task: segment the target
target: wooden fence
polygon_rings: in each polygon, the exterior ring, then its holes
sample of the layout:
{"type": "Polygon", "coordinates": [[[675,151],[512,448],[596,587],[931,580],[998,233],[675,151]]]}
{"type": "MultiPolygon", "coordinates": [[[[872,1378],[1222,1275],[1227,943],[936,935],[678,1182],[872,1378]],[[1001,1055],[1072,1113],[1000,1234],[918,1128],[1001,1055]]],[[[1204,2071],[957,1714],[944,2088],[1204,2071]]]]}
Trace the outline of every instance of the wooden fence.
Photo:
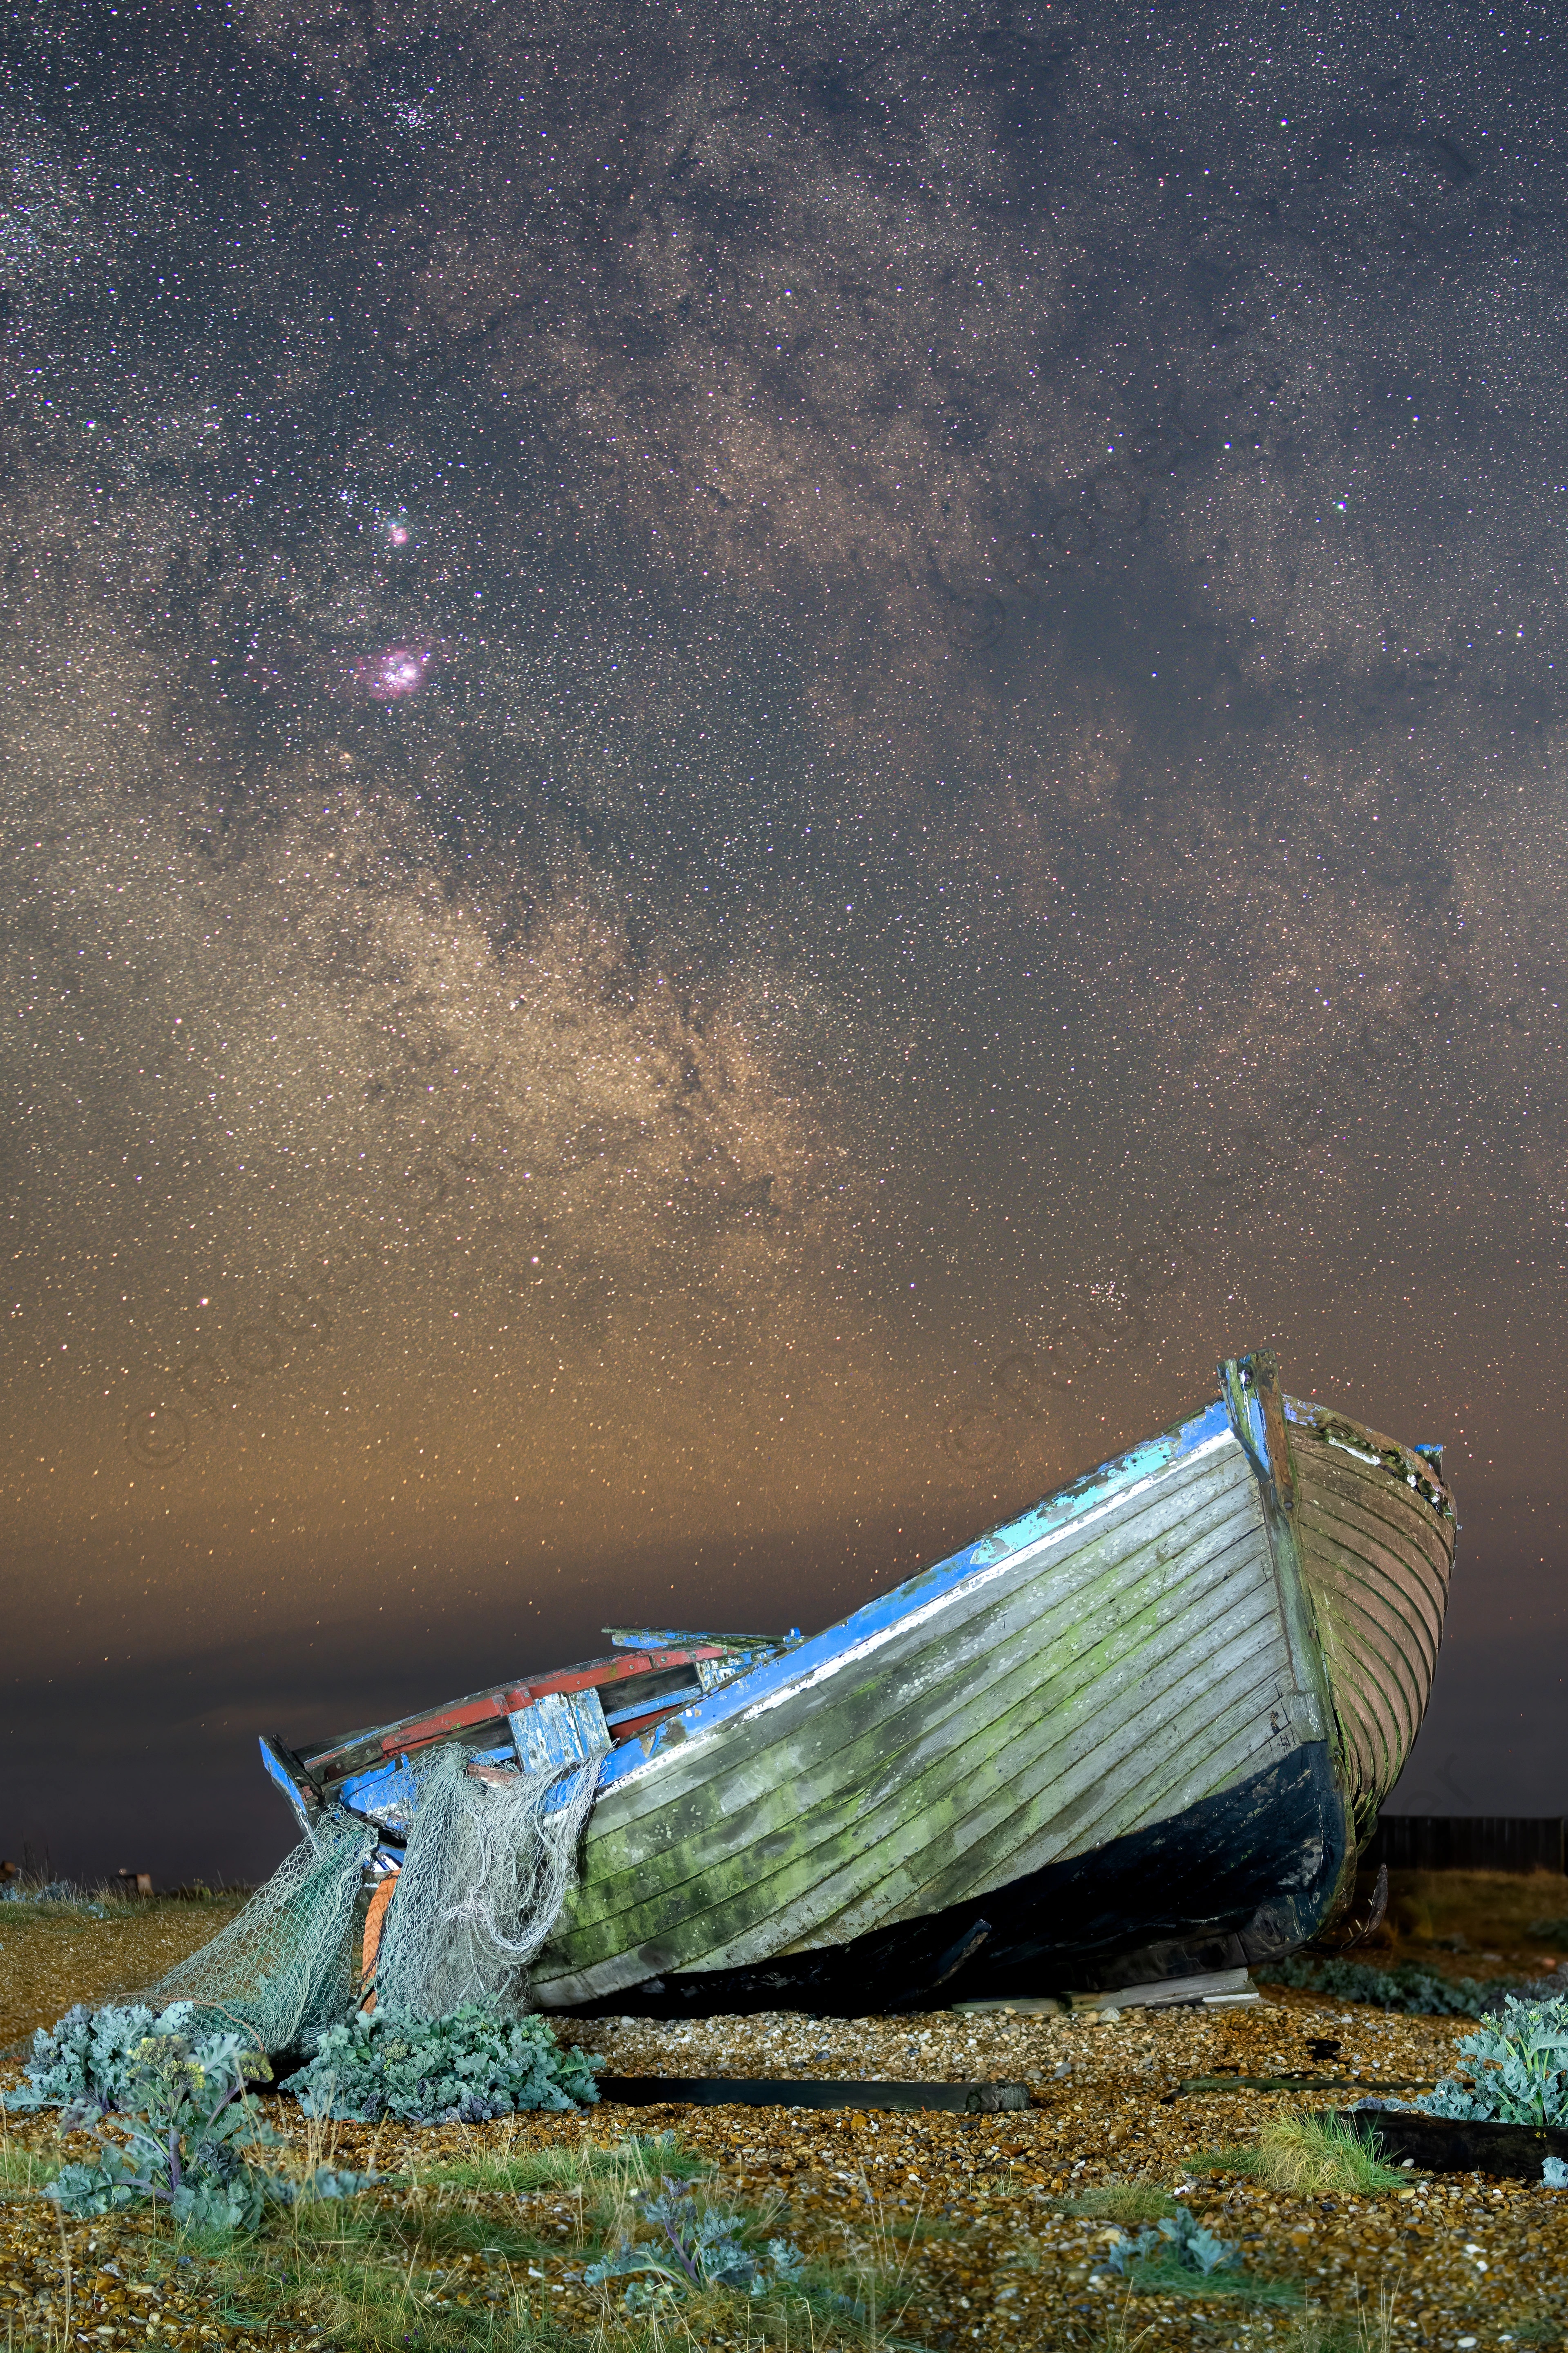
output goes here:
{"type": "Polygon", "coordinates": [[[1537,1869],[1564,1872],[1564,1818],[1453,1817],[1397,1816],[1385,1813],[1358,1862],[1362,1871],[1385,1863],[1390,1870],[1469,1870],[1527,1873],[1537,1869]]]}

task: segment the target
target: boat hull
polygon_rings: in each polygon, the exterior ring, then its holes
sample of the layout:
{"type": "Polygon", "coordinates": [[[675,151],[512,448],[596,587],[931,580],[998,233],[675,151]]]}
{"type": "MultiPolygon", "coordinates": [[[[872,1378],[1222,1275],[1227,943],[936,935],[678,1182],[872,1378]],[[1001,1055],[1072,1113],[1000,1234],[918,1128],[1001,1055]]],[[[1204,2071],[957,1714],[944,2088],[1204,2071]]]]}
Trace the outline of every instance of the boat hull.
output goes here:
{"type": "MultiPolygon", "coordinates": [[[[1330,1903],[1347,1846],[1329,1742],[1329,1701],[1289,1560],[1279,1558],[1253,1461],[1218,1410],[1171,1434],[1152,1466],[1131,1457],[1067,1495],[1077,1507],[1012,1524],[922,1580],[805,1646],[748,1695],[747,1683],[652,1736],[647,1757],[608,1768],[585,1846],[581,1883],[535,1968],[535,1996],[546,2008],[596,2006],[672,1976],[712,1978],[682,2000],[721,2006],[754,1969],[820,1990],[845,1952],[939,1957],[948,1928],[985,1917],[988,1941],[963,1963],[966,1979],[1045,1963],[1043,1922],[1057,1870],[1094,1878],[1107,1851],[1187,1820],[1201,1845],[1206,1809],[1239,1809],[1258,1868],[1224,1905],[1163,1902],[1155,1834],[1141,1915],[1174,1938],[1239,1933],[1269,1887],[1327,1881],[1321,1909],[1330,1903]],[[1258,1831],[1246,1788],[1267,1788],[1267,1768],[1309,1746],[1322,1751],[1307,1779],[1317,1791],[1304,1831],[1292,1799],[1278,1826],[1258,1831]],[[1015,1912],[1014,1960],[992,1914],[1015,1912]]],[[[1103,1930],[1075,1926],[1058,1940],[1056,1967],[1081,1968],[1093,1954],[1151,1942],[1129,1916],[1103,1930]]]]}
{"type": "Polygon", "coordinates": [[[614,1629],[624,1654],[500,1686],[300,1755],[266,1741],[262,1754],[306,1829],[335,1807],[378,1827],[387,1864],[417,1836],[423,1765],[456,1743],[482,1784],[534,1774],[546,1810],[592,1769],[596,1792],[578,1875],[517,1994],[546,2010],[709,2012],[737,2008],[894,2009],[969,1994],[1091,1990],[1253,1964],[1287,1952],[1326,1926],[1353,1881],[1354,1853],[1409,1753],[1432,1683],[1452,1566],[1455,1521],[1436,1449],[1406,1449],[1322,1408],[1284,1398],[1270,1355],[1223,1364],[1220,1398],[1190,1419],[1098,1469],[815,1636],[759,1637],[614,1629]]]}
{"type": "MultiPolygon", "coordinates": [[[[1326,1744],[1315,1742],[1164,1820],[1026,1875],[980,1899],[866,1934],[846,1944],[779,1954],[751,1967],[674,1972],[640,1984],[631,1998],[639,2015],[678,2017],[792,2009],[848,2016],[1066,1989],[1093,1991],[1252,1966],[1308,1941],[1332,1911],[1348,1857],[1347,1822],[1326,1744]]],[[[575,2004],[577,2015],[624,2011],[627,1994],[575,2004]]]]}

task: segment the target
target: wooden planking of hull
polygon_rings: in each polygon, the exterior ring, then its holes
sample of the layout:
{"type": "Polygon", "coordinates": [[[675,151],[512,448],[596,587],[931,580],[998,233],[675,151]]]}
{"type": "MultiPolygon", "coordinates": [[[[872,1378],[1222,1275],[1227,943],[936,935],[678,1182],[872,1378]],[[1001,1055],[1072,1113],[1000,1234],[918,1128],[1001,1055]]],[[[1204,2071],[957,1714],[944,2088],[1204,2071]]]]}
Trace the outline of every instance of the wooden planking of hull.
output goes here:
{"type": "Polygon", "coordinates": [[[727,1709],[714,1730],[657,1752],[600,1798],[587,1840],[581,1889],[535,1968],[535,1992],[546,2004],[595,2000],[667,1969],[733,1968],[947,1907],[1212,1795],[1291,1738],[1279,1704],[1294,1682],[1256,1483],[1243,1450],[1228,1432],[1213,1436],[1128,1493],[960,1581],[934,1607],[825,1638],[798,1653],[791,1687],[727,1709]]]}
{"type": "Polygon", "coordinates": [[[1451,1499],[1432,1460],[1331,1412],[1287,1401],[1303,1577],[1311,1599],[1333,1695],[1350,1800],[1363,1835],[1369,1835],[1378,1811],[1404,1767],[1430,1694],[1447,1601],[1457,1530],[1451,1499]]]}

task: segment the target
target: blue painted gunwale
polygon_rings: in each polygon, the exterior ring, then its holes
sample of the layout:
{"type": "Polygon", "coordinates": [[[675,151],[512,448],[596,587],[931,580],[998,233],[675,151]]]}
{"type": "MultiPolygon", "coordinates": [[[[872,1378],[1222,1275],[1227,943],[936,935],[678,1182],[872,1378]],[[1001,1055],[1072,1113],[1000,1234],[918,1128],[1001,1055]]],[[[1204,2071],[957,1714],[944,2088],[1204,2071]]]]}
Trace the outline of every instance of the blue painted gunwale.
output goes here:
{"type": "Polygon", "coordinates": [[[1231,1424],[1224,1398],[1216,1398],[1196,1415],[1044,1497],[1019,1517],[980,1536],[959,1552],[928,1567],[777,1659],[767,1662],[664,1720],[650,1733],[614,1750],[600,1767],[600,1794],[626,1782],[671,1748],[683,1746],[693,1736],[715,1730],[730,1718],[788,1691],[895,1626],[913,1612],[944,1599],[977,1573],[995,1567],[1229,1432],[1231,1424]]]}
{"type": "MultiPolygon", "coordinates": [[[[983,1534],[958,1553],[918,1572],[891,1591],[666,1718],[650,1733],[613,1749],[599,1767],[598,1788],[601,1797],[697,1736],[710,1736],[733,1718],[787,1693],[897,1626],[902,1620],[948,1598],[977,1573],[995,1567],[1234,1430],[1224,1398],[1221,1396],[1187,1419],[1048,1494],[1015,1519],[983,1534]]],[[[351,1806],[385,1802],[407,1765],[394,1757],[344,1782],[340,1794],[351,1806]]],[[[1249,1430],[1241,1434],[1255,1464],[1266,1458],[1261,1413],[1249,1394],[1249,1430]]],[[[474,1752],[476,1761],[514,1764],[516,1753],[508,1739],[493,1748],[474,1752]]]]}

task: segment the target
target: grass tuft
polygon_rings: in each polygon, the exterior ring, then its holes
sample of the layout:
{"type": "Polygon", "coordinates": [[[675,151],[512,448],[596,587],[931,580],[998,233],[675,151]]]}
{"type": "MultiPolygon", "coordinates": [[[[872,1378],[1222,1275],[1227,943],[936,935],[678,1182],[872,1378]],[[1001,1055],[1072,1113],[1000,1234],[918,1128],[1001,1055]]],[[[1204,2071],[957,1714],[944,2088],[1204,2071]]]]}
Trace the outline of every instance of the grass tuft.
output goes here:
{"type": "Polygon", "coordinates": [[[1151,2321],[1132,2334],[1133,2292],[1129,2289],[1107,2319],[1098,2340],[1098,2353],[1138,2353],[1146,2339],[1155,2336],[1160,2324],[1151,2321]]]}
{"type": "Polygon", "coordinates": [[[1214,2170],[1248,2174],[1282,2193],[1307,2198],[1333,2194],[1370,2196],[1408,2186],[1408,2176],[1381,2161],[1374,2143],[1360,2137],[1351,2126],[1331,2112],[1287,2112],[1267,2120],[1255,2147],[1220,2150],[1201,2162],[1214,2170]]]}
{"type": "Polygon", "coordinates": [[[1203,2298],[1219,2297],[1268,2306],[1292,2307],[1300,2304],[1303,2291],[1298,2282],[1288,2279],[1261,2277],[1244,2269],[1217,2270],[1205,2275],[1186,2267],[1173,2255],[1135,2265],[1131,2281],[1135,2293],[1203,2298]]]}
{"type": "Polygon", "coordinates": [[[49,2134],[49,2145],[41,2149],[12,2137],[6,2111],[0,2107],[0,2200],[39,2196],[65,2161],[58,2148],[58,2134],[49,2134]]]}
{"type": "Polygon", "coordinates": [[[1364,2306],[1353,2316],[1337,2317],[1310,2302],[1296,2319],[1283,2343],[1279,2353],[1392,2353],[1396,2341],[1394,2289],[1385,2285],[1374,2305],[1364,2306]]]}
{"type": "Polygon", "coordinates": [[[569,2191],[653,2186],[666,2174],[676,2179],[696,2179],[710,2170],[705,2161],[682,2147],[673,2135],[646,2136],[633,2134],[610,2146],[588,2143],[498,2152],[470,2159],[441,2160],[430,2168],[429,2179],[480,2194],[526,2195],[555,2187],[569,2191]]]}
{"type": "Polygon", "coordinates": [[[1177,2200],[1150,2181],[1112,2182],[1087,2189],[1074,2199],[1051,2200],[1055,2211],[1069,2216],[1108,2220],[1128,2226],[1147,2225],[1177,2213],[1177,2200]]]}
{"type": "Polygon", "coordinates": [[[58,2171],[62,2160],[11,2141],[7,2137],[0,2147],[0,2196],[26,2196],[40,2192],[58,2171]]]}

